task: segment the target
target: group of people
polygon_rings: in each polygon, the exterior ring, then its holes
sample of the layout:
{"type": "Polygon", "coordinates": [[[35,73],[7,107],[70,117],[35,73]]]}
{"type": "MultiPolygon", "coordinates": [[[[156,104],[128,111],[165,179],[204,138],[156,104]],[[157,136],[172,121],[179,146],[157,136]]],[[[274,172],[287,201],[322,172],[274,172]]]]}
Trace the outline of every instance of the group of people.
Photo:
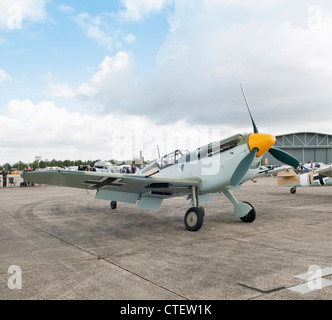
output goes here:
{"type": "Polygon", "coordinates": [[[92,167],[91,167],[88,165],[79,165],[78,168],[79,171],[96,171],[96,168],[92,167]]]}
{"type": "MultiPolygon", "coordinates": [[[[4,167],[0,173],[1,176],[2,174],[2,185],[3,187],[7,187],[7,178],[8,174],[11,174],[12,172],[10,169],[9,171],[5,168],[4,167]]],[[[24,168],[24,172],[32,171],[36,170],[35,169],[28,167],[30,168],[24,168]]]]}
{"type": "MultiPolygon", "coordinates": [[[[120,173],[133,174],[135,174],[137,170],[137,167],[134,165],[132,165],[131,169],[129,166],[125,166],[120,169],[120,173]]],[[[97,171],[95,167],[91,167],[88,165],[79,165],[78,168],[79,171],[97,171]]]]}
{"type": "Polygon", "coordinates": [[[120,168],[120,173],[135,174],[137,170],[137,167],[134,165],[133,164],[130,170],[128,166],[126,166],[121,169],[120,168]]]}

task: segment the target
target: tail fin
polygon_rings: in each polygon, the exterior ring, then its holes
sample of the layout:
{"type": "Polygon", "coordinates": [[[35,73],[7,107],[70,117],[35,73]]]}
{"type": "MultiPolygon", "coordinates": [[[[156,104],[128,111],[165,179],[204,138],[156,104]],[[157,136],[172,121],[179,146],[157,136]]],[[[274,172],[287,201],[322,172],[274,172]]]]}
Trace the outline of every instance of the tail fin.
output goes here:
{"type": "Polygon", "coordinates": [[[291,170],[282,171],[278,172],[278,185],[281,186],[292,184],[296,184],[300,182],[299,174],[298,176],[294,170],[295,169],[289,169],[291,170]]]}

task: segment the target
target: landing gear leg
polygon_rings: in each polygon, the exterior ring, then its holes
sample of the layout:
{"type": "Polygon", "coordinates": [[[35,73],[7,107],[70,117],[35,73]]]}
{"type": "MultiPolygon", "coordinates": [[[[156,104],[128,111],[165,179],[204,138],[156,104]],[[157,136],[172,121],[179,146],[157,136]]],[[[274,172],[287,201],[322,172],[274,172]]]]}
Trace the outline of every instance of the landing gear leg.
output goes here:
{"type": "Polygon", "coordinates": [[[244,222],[252,222],[255,220],[256,216],[256,212],[254,208],[250,203],[246,202],[238,202],[231,192],[227,190],[223,192],[227,198],[231,201],[234,206],[234,213],[235,217],[239,218],[244,222]]]}
{"type": "Polygon", "coordinates": [[[197,187],[192,187],[192,195],[193,207],[189,208],[186,213],[184,219],[184,223],[187,230],[192,231],[198,231],[201,227],[203,223],[204,219],[205,212],[203,207],[199,207],[197,189],[197,187]]]}

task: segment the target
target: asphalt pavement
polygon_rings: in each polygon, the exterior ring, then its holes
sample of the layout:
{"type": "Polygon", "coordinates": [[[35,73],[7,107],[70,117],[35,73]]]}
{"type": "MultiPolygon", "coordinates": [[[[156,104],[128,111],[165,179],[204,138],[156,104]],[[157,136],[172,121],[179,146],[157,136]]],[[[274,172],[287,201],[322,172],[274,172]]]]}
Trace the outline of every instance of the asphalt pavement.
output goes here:
{"type": "Polygon", "coordinates": [[[242,300],[254,299],[279,300],[332,300],[332,187],[297,188],[297,194],[291,194],[288,188],[278,186],[275,177],[258,178],[256,183],[249,181],[233,192],[239,201],[249,201],[255,208],[257,216],[253,223],[244,223],[233,215],[233,206],[224,195],[217,196],[204,206],[206,214],[203,226],[198,232],[190,232],[185,229],[183,219],[190,202],[181,197],[165,200],[158,212],[140,211],[132,204],[118,203],[117,209],[112,210],[108,201],[94,199],[95,192],[69,188],[48,186],[19,187],[19,183],[0,190],[0,299],[53,299],[162,300],[223,299],[242,300]]]}

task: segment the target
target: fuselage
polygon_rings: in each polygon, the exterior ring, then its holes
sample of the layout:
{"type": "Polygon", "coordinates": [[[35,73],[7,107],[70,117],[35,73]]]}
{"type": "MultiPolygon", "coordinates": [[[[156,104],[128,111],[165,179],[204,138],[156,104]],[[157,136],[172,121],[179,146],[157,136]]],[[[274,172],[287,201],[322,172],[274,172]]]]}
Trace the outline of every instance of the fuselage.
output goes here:
{"type": "MultiPolygon", "coordinates": [[[[185,152],[177,150],[162,157],[144,169],[138,174],[145,175],[159,175],[165,177],[172,177],[176,176],[185,178],[192,177],[198,177],[202,179],[202,182],[198,189],[200,193],[213,193],[218,192],[230,186],[230,180],[234,172],[244,157],[251,152],[248,142],[250,134],[237,134],[221,141],[210,143],[191,152],[185,152]]],[[[261,156],[254,158],[252,166],[256,166],[260,164],[261,156]]],[[[250,170],[242,181],[244,182],[251,179],[250,170]]]]}
{"type": "Polygon", "coordinates": [[[278,185],[280,186],[291,187],[302,187],[325,186],[332,186],[332,179],[329,177],[323,174],[319,173],[319,171],[314,170],[307,173],[301,174],[297,174],[293,171],[292,171],[287,175],[279,175],[278,178],[278,185]]]}

